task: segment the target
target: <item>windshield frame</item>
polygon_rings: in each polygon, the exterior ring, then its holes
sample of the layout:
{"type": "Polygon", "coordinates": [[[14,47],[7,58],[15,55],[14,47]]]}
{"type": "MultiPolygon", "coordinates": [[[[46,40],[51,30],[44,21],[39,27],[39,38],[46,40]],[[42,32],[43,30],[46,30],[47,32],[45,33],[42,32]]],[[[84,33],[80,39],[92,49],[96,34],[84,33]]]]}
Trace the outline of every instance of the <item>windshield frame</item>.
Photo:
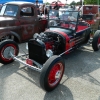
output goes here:
{"type": "MultiPolygon", "coordinates": [[[[56,27],[68,29],[76,31],[78,23],[79,13],[78,11],[74,11],[60,10],[50,10],[48,14],[48,28],[52,27],[56,27]],[[65,19],[61,19],[60,15],[60,11],[61,13],[62,11],[68,13],[76,13],[76,19],[75,24],[76,22],[74,29],[70,29],[69,27],[67,28],[60,26],[58,24],[54,26],[50,26],[49,24],[50,20],[56,21],[60,22],[58,21],[62,22],[61,21],[65,22],[65,19]],[[52,19],[51,16],[53,16],[49,14],[53,12],[56,13],[54,17],[52,19]]],[[[73,22],[74,24],[74,21],[67,21],[66,19],[66,22],[73,22]]]]}

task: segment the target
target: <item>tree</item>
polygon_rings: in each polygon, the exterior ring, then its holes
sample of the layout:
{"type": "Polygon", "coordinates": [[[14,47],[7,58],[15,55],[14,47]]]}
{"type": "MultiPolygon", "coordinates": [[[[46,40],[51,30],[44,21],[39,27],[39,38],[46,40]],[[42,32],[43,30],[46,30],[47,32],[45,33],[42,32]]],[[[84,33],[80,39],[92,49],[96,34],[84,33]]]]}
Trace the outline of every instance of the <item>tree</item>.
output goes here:
{"type": "Polygon", "coordinates": [[[51,3],[47,2],[44,4],[48,5],[51,3]]]}
{"type": "Polygon", "coordinates": [[[80,2],[76,2],[76,5],[80,5],[80,2]]]}
{"type": "Polygon", "coordinates": [[[69,4],[71,5],[75,5],[76,3],[77,2],[73,1],[69,4]]]}
{"type": "Polygon", "coordinates": [[[84,3],[87,4],[91,4],[98,5],[98,1],[100,5],[100,0],[84,0],[84,3]]]}

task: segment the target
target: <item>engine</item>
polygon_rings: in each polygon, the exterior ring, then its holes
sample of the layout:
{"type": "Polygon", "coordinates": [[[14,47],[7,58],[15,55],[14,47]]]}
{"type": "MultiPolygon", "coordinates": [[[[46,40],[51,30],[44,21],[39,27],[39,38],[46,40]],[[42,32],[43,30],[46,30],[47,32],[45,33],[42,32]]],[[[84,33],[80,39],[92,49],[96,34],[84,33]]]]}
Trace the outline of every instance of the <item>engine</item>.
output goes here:
{"type": "Polygon", "coordinates": [[[33,39],[29,40],[28,44],[29,58],[32,59],[33,59],[38,62],[43,64],[48,58],[54,55],[60,54],[63,50],[64,45],[63,44],[63,40],[61,36],[57,34],[49,32],[44,32],[46,33],[39,33],[41,34],[36,33],[34,34],[33,39]]]}
{"type": "Polygon", "coordinates": [[[61,53],[59,50],[60,50],[61,42],[62,40],[60,35],[52,33],[46,32],[48,33],[43,33],[37,34],[39,33],[34,34],[33,38],[37,41],[39,40],[43,42],[45,45],[45,47],[46,51],[51,50],[53,54],[53,55],[61,53]]]}

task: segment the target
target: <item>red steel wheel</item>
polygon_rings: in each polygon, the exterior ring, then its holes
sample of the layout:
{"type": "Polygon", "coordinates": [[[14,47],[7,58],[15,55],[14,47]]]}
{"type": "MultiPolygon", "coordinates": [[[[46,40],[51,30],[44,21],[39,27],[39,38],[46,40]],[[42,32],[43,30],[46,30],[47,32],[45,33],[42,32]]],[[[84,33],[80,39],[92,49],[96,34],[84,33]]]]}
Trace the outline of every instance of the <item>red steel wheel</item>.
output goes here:
{"type": "Polygon", "coordinates": [[[19,48],[16,42],[15,42],[11,40],[5,40],[1,42],[0,45],[0,62],[3,64],[8,64],[14,61],[13,58],[12,58],[10,53],[11,53],[16,56],[17,56],[19,52],[19,48]]]}
{"type": "Polygon", "coordinates": [[[62,58],[58,56],[53,56],[47,60],[44,65],[40,76],[40,85],[42,88],[43,89],[46,91],[49,91],[47,92],[51,91],[57,87],[61,80],[64,72],[65,64],[62,58]]]}
{"type": "Polygon", "coordinates": [[[94,35],[92,43],[92,47],[94,51],[98,51],[100,48],[100,30],[97,30],[94,35]]]}
{"type": "Polygon", "coordinates": [[[61,78],[63,71],[63,67],[62,63],[56,63],[52,68],[49,74],[48,78],[48,82],[50,87],[54,87],[59,81],[61,78]]]}

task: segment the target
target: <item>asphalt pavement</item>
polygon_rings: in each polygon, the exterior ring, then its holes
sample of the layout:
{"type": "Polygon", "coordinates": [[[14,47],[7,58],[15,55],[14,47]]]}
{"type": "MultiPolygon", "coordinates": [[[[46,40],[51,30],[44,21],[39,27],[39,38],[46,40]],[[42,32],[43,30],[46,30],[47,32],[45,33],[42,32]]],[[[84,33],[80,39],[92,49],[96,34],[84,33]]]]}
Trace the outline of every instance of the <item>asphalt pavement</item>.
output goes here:
{"type": "MultiPolygon", "coordinates": [[[[100,100],[100,51],[94,52],[92,49],[91,45],[87,44],[72,52],[64,57],[66,63],[64,75],[60,83],[60,84],[54,91],[50,92],[46,92],[40,88],[39,79],[40,73],[26,67],[18,62],[14,61],[13,63],[6,65],[4,65],[0,63],[0,100],[100,100]]],[[[19,45],[20,47],[20,54],[24,53],[22,52],[27,52],[27,50],[25,50],[25,43],[23,43],[19,45]]]]}

